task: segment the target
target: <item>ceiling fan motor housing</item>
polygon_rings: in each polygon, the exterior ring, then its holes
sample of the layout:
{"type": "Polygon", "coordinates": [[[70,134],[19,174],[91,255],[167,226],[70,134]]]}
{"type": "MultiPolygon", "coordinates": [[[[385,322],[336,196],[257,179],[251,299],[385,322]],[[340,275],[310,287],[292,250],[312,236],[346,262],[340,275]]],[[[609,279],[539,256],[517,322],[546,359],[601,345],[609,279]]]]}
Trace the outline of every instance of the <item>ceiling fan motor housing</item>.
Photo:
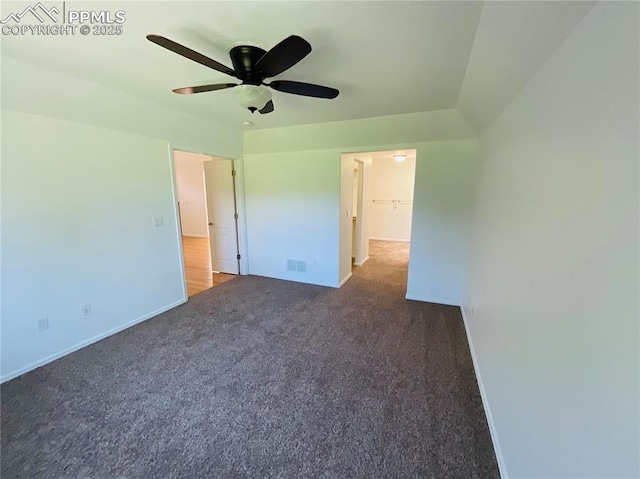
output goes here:
{"type": "Polygon", "coordinates": [[[230,55],[234,70],[243,84],[258,85],[262,85],[264,78],[264,73],[256,69],[255,65],[266,52],[266,51],[258,47],[246,45],[242,45],[231,48],[230,55]]]}

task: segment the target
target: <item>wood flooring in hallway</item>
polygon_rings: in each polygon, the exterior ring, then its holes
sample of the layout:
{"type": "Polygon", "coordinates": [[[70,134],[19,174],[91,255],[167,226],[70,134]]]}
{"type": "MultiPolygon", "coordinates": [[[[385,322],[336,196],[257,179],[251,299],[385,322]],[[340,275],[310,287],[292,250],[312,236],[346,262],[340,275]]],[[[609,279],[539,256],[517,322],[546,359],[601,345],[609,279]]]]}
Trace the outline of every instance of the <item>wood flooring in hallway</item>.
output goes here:
{"type": "Polygon", "coordinates": [[[196,237],[190,236],[182,236],[182,242],[187,282],[188,297],[191,297],[201,292],[228,281],[236,278],[236,275],[221,273],[211,273],[211,261],[209,243],[209,238],[196,237]]]}

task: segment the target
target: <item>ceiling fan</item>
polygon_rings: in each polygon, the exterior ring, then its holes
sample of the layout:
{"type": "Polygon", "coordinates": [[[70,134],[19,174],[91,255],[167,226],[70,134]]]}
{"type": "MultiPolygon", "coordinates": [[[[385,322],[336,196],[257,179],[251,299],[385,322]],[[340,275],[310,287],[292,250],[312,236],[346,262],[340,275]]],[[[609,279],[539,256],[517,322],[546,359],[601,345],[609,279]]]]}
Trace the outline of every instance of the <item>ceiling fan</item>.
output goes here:
{"type": "Polygon", "coordinates": [[[295,65],[311,52],[311,45],[301,37],[294,35],[288,37],[268,51],[255,46],[245,45],[236,46],[229,51],[233,69],[162,36],[151,34],[145,37],[152,42],[184,57],[237,79],[242,83],[222,83],[173,89],[173,92],[180,94],[191,94],[233,88],[241,105],[253,113],[257,110],[262,114],[273,112],[274,107],[270,92],[266,87],[282,92],[311,97],[330,99],[336,98],[340,92],[335,88],[295,81],[277,80],[265,84],[264,79],[276,76],[295,65]]]}

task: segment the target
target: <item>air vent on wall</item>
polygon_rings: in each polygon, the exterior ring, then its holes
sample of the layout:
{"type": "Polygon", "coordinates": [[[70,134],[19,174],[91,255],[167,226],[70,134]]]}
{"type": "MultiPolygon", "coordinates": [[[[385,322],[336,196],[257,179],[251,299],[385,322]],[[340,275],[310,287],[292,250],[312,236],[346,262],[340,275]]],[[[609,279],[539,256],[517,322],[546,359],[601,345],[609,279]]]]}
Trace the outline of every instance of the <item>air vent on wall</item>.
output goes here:
{"type": "Polygon", "coordinates": [[[306,262],[301,260],[288,259],[287,262],[287,268],[289,271],[302,272],[306,272],[306,262]]]}

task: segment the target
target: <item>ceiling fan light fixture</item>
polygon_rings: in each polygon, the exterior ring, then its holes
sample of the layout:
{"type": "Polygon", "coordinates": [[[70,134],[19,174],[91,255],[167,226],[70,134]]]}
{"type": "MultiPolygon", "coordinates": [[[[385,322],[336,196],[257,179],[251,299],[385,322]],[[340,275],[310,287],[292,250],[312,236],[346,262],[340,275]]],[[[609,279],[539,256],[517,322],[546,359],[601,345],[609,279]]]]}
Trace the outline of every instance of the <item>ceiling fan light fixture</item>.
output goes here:
{"type": "Polygon", "coordinates": [[[393,159],[398,163],[404,162],[408,156],[404,155],[396,154],[398,155],[393,155],[393,159]]]}
{"type": "Polygon", "coordinates": [[[239,85],[233,88],[232,92],[242,107],[253,111],[262,109],[272,97],[271,92],[266,88],[262,86],[246,84],[239,85]]]}

